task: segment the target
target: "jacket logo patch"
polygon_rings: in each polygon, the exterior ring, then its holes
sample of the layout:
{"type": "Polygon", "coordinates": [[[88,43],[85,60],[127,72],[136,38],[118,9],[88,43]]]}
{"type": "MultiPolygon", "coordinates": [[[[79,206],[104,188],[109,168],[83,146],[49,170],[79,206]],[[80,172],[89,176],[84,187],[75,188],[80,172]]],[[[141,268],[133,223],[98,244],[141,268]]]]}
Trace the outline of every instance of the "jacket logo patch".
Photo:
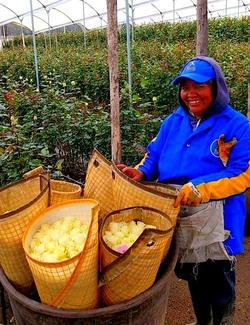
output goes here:
{"type": "Polygon", "coordinates": [[[219,150],[218,145],[218,139],[215,139],[210,146],[210,151],[212,155],[218,158],[219,158],[219,152],[218,148],[219,150]]]}
{"type": "Polygon", "coordinates": [[[219,136],[219,139],[214,140],[210,146],[210,151],[212,155],[218,158],[219,157],[226,168],[227,164],[227,163],[229,159],[232,147],[237,143],[237,139],[235,138],[234,137],[231,141],[225,142],[225,138],[224,134],[223,134],[219,136]]]}

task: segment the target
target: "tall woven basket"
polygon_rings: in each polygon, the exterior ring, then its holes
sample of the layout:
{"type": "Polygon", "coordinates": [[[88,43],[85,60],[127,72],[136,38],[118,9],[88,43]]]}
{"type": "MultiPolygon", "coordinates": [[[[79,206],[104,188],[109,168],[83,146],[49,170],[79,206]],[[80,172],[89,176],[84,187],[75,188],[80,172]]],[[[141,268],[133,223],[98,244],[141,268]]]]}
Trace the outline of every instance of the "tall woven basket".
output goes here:
{"type": "Polygon", "coordinates": [[[102,155],[96,150],[94,150],[91,158],[88,165],[85,184],[84,191],[84,198],[90,198],[95,199],[99,202],[100,206],[100,210],[99,217],[101,219],[108,213],[114,210],[114,205],[112,183],[112,174],[111,167],[112,163],[110,162],[102,155]]]}
{"type": "Polygon", "coordinates": [[[98,205],[97,201],[89,199],[78,199],[69,201],[59,204],[54,205],[48,208],[32,222],[28,226],[23,237],[23,245],[26,256],[35,281],[38,292],[42,302],[51,306],[67,309],[88,309],[95,308],[98,303],[98,245],[98,205]],[[38,261],[30,256],[29,251],[29,244],[33,236],[43,223],[55,223],[59,218],[72,216],[80,218],[84,224],[88,224],[88,233],[84,248],[81,253],[65,261],[52,263],[38,261]]]}
{"type": "Polygon", "coordinates": [[[167,213],[172,219],[175,225],[177,218],[179,212],[179,208],[174,208],[173,205],[178,193],[176,188],[170,185],[151,182],[136,182],[131,179],[122,173],[119,169],[96,150],[94,150],[88,166],[84,191],[84,197],[94,199],[98,201],[100,205],[100,211],[99,218],[101,219],[111,211],[128,207],[140,205],[156,208],[167,213]]]}
{"type": "Polygon", "coordinates": [[[171,219],[164,213],[155,209],[144,207],[133,207],[112,212],[104,218],[100,232],[100,250],[102,273],[100,284],[103,287],[101,291],[103,300],[106,305],[110,305],[123,302],[132,298],[144,291],[153,285],[160,265],[168,250],[171,242],[174,227],[171,219]],[[103,238],[106,230],[109,230],[109,224],[114,221],[118,222],[122,221],[129,222],[133,220],[138,220],[156,227],[156,229],[145,229],[141,235],[125,254],[121,254],[113,250],[106,244],[103,238]]]}
{"type": "Polygon", "coordinates": [[[17,182],[4,188],[0,189],[0,263],[3,268],[6,275],[16,288],[23,292],[30,290],[33,280],[22,246],[22,236],[29,222],[45,209],[49,203],[49,176],[46,172],[17,182]]]}
{"type": "Polygon", "coordinates": [[[74,199],[80,199],[82,190],[80,185],[65,181],[51,179],[50,183],[51,189],[51,200],[50,205],[52,205],[74,199]]]}

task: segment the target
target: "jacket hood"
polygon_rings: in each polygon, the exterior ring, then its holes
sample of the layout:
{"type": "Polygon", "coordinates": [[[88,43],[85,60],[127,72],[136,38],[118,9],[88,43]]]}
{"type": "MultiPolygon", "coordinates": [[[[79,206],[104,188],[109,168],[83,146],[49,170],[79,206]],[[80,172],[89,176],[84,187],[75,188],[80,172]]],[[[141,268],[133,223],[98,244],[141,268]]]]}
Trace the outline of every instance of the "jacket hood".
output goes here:
{"type": "MultiPolygon", "coordinates": [[[[208,62],[213,68],[215,72],[215,77],[214,79],[215,83],[214,92],[213,90],[214,95],[214,99],[211,105],[207,110],[204,117],[208,117],[209,116],[220,112],[225,109],[225,107],[229,104],[230,98],[229,99],[229,94],[224,75],[221,68],[217,62],[212,58],[207,56],[197,56],[187,62],[184,67],[190,62],[196,59],[202,60],[208,62]]],[[[182,107],[186,108],[180,97],[180,87],[179,89],[179,101],[182,107]]]]}

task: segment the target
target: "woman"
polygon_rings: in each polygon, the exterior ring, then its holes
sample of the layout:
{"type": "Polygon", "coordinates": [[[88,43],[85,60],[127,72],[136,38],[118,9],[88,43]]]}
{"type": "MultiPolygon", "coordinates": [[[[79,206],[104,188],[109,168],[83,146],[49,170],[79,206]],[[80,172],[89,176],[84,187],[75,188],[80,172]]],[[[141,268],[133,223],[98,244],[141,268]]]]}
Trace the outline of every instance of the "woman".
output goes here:
{"type": "Polygon", "coordinates": [[[240,113],[234,110],[229,104],[229,96],[224,76],[218,63],[212,58],[200,56],[192,59],[185,64],[180,74],[174,79],[173,84],[179,86],[179,106],[176,111],[164,120],[157,136],[148,146],[146,155],[139,165],[134,168],[121,164],[117,166],[127,175],[137,181],[145,179],[149,181],[156,180],[167,183],[176,184],[181,188],[174,206],[181,205],[181,214],[180,225],[177,235],[180,245],[180,254],[176,269],[177,276],[187,279],[198,324],[232,324],[235,301],[235,255],[243,252],[243,243],[244,225],[246,213],[245,200],[243,192],[250,186],[249,162],[250,158],[250,134],[249,121],[240,113]]]}

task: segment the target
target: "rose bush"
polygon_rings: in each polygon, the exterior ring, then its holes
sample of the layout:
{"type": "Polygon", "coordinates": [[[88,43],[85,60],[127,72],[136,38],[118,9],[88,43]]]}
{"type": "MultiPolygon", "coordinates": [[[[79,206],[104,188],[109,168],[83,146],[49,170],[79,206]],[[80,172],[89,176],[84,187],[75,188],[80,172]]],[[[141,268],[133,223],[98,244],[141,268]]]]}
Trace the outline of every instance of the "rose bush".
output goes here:
{"type": "MultiPolygon", "coordinates": [[[[1,176],[0,187],[19,178],[23,173],[41,164],[60,174],[61,172],[73,178],[83,181],[89,156],[94,147],[100,150],[109,159],[111,154],[110,131],[109,81],[106,41],[104,30],[87,32],[88,44],[85,50],[81,33],[68,33],[58,35],[57,44],[52,43],[52,50],[44,48],[43,36],[38,36],[38,52],[40,92],[36,91],[33,51],[29,45],[24,51],[16,39],[14,48],[5,48],[0,54],[0,132],[0,170],[1,176]]],[[[132,58],[133,104],[130,108],[127,80],[127,65],[126,46],[123,26],[120,31],[119,58],[119,69],[122,143],[123,162],[133,166],[143,155],[144,149],[149,140],[154,137],[163,118],[174,110],[178,104],[176,88],[172,86],[171,82],[186,61],[195,55],[195,23],[172,24],[161,24],[138,26],[135,30],[135,39],[132,49],[132,58]]],[[[248,60],[247,19],[226,19],[209,21],[210,34],[209,52],[221,65],[229,86],[232,106],[246,115],[247,107],[247,72],[248,60]]]]}

